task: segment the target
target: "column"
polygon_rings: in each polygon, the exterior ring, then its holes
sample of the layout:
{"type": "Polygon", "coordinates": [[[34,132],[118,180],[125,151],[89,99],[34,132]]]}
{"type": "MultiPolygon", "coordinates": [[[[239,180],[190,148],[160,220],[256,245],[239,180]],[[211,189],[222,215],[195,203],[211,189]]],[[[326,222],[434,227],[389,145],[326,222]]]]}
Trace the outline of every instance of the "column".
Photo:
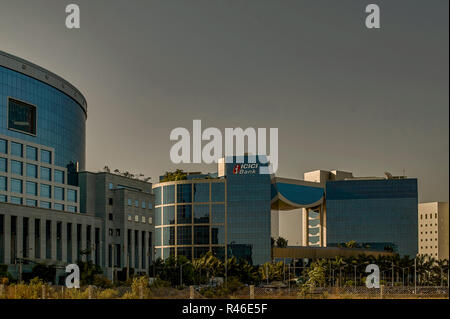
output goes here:
{"type": "Polygon", "coordinates": [[[67,223],[62,221],[61,224],[61,236],[62,254],[62,261],[63,263],[67,263],[68,262],[67,253],[67,223]]]}
{"type": "Polygon", "coordinates": [[[131,230],[131,246],[130,244],[131,251],[131,255],[130,253],[131,258],[130,267],[136,269],[135,260],[135,232],[132,228],[131,230]]]}
{"type": "Polygon", "coordinates": [[[45,260],[46,258],[46,219],[42,218],[40,220],[40,258],[41,260],[45,260]]]}
{"type": "Polygon", "coordinates": [[[17,223],[16,242],[16,256],[17,258],[21,258],[24,256],[23,247],[23,216],[17,216],[17,223]]]}
{"type": "Polygon", "coordinates": [[[123,237],[124,235],[123,246],[123,267],[127,267],[128,257],[128,229],[126,228],[124,228],[124,232],[123,237]]]}
{"type": "Polygon", "coordinates": [[[6,214],[4,216],[4,263],[7,264],[11,264],[11,216],[6,214]]]}
{"type": "Polygon", "coordinates": [[[303,209],[302,220],[302,225],[303,229],[302,233],[303,241],[303,246],[309,246],[309,237],[308,233],[309,223],[308,224],[309,216],[309,212],[307,208],[305,208],[303,209]]]}
{"type": "MultiPolygon", "coordinates": [[[[83,251],[87,249],[86,245],[87,243],[87,228],[86,224],[81,224],[81,250],[83,250],[83,251]]],[[[82,259],[83,261],[87,261],[87,257],[86,255],[82,255],[82,259]]]]}
{"type": "Polygon", "coordinates": [[[29,252],[28,250],[29,257],[31,260],[35,260],[36,259],[35,244],[35,218],[31,217],[29,219],[28,231],[29,237],[28,235],[29,241],[29,252]]]}
{"type": "Polygon", "coordinates": [[[71,224],[72,234],[72,262],[75,263],[78,261],[77,250],[77,239],[78,241],[77,234],[77,224],[75,219],[73,219],[71,224]]]}
{"type": "Polygon", "coordinates": [[[91,253],[90,258],[93,264],[95,264],[95,248],[96,250],[95,243],[95,224],[91,225],[91,232],[90,236],[91,240],[91,246],[89,248],[91,249],[91,253]]]}
{"type": "Polygon", "coordinates": [[[148,245],[148,235],[146,231],[142,231],[142,235],[144,239],[143,238],[144,244],[144,255],[142,259],[143,260],[143,264],[142,267],[147,274],[148,264],[148,256],[149,252],[148,245]]]}
{"type": "Polygon", "coordinates": [[[142,231],[138,231],[138,249],[137,247],[138,253],[138,263],[137,267],[138,269],[142,269],[142,231]]]}
{"type": "Polygon", "coordinates": [[[58,260],[57,259],[57,222],[56,220],[52,220],[51,223],[51,259],[54,261],[58,260]]]}

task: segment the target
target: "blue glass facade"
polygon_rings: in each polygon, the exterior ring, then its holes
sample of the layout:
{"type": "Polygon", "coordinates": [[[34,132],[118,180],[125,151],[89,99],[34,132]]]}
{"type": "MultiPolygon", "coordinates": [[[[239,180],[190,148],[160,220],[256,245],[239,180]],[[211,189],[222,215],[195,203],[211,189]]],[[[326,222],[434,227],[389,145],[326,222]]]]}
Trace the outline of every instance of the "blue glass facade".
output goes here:
{"type": "MultiPolygon", "coordinates": [[[[259,174],[259,170],[246,169],[244,172],[244,165],[232,163],[226,163],[225,172],[226,172],[227,204],[227,257],[235,256],[246,260],[253,264],[261,264],[271,260],[271,244],[270,240],[271,236],[271,177],[267,174],[259,174]]],[[[250,158],[244,157],[244,163],[248,163],[250,158]]],[[[263,165],[256,159],[258,166],[263,165]]]]}
{"type": "Polygon", "coordinates": [[[367,243],[373,249],[389,246],[402,255],[416,256],[418,249],[418,218],[417,179],[387,179],[383,180],[352,180],[327,182],[326,187],[327,233],[327,246],[333,246],[353,240],[360,244],[367,243]]]}
{"type": "MultiPolygon", "coordinates": [[[[61,91],[49,85],[21,73],[0,66],[0,133],[11,137],[54,148],[54,164],[58,166],[65,167],[71,162],[79,162],[80,171],[85,169],[85,128],[86,114],[80,105],[70,97],[61,91]],[[36,135],[28,134],[15,130],[8,129],[8,108],[9,98],[11,98],[25,102],[36,107],[37,118],[36,123],[36,135]]],[[[12,147],[12,152],[25,152],[12,147]]],[[[45,154],[40,154],[42,160],[47,159],[45,154]]]]}

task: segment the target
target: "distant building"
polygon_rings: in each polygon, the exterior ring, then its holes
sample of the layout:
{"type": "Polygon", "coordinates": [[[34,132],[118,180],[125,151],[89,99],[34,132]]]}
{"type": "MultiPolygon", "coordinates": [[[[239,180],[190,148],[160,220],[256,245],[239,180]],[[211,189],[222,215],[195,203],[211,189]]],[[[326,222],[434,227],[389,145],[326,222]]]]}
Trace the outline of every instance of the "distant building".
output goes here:
{"type": "Polygon", "coordinates": [[[430,202],[428,203],[420,203],[418,207],[418,238],[419,254],[429,256],[438,259],[449,259],[449,202],[430,202]]]}

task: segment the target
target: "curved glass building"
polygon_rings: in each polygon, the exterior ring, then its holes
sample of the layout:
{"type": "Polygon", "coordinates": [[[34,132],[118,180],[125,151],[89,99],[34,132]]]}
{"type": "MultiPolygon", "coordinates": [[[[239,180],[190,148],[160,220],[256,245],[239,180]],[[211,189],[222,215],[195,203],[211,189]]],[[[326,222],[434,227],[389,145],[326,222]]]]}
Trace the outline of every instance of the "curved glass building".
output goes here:
{"type": "Polygon", "coordinates": [[[55,150],[53,162],[56,166],[65,167],[71,162],[78,163],[80,171],[85,169],[85,126],[87,115],[87,103],[82,94],[68,82],[53,73],[27,61],[4,52],[0,51],[0,134],[51,148],[55,150]]]}
{"type": "Polygon", "coordinates": [[[190,259],[200,257],[210,250],[218,257],[223,259],[225,255],[226,231],[225,179],[203,179],[201,180],[188,180],[160,183],[155,185],[153,189],[155,196],[155,237],[156,257],[165,259],[172,255],[176,256],[183,255],[190,259]]]}

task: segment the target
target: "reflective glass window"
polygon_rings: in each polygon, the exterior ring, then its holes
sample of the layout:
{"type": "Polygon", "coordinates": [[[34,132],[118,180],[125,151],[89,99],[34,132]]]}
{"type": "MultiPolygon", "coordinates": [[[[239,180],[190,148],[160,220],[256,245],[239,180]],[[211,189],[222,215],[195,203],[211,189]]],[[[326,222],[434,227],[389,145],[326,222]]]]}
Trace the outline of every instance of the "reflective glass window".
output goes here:
{"type": "Polygon", "coordinates": [[[64,171],[59,170],[55,169],[54,172],[54,181],[57,183],[64,184],[64,171]]]}
{"type": "Polygon", "coordinates": [[[37,161],[38,159],[38,152],[36,147],[28,146],[26,146],[26,157],[27,159],[37,161]]]}
{"type": "Polygon", "coordinates": [[[177,224],[191,224],[192,222],[192,206],[190,205],[180,205],[178,206],[177,207],[177,224]]]}
{"type": "Polygon", "coordinates": [[[64,199],[64,188],[58,187],[55,186],[54,189],[54,197],[55,199],[63,201],[64,199]]]}
{"type": "Polygon", "coordinates": [[[51,169],[46,167],[41,167],[40,170],[40,179],[48,181],[51,181],[51,169]]]}
{"type": "Polygon", "coordinates": [[[28,195],[32,195],[37,196],[37,183],[28,181],[26,183],[26,192],[28,195]]]}
{"type": "Polygon", "coordinates": [[[219,223],[225,223],[225,205],[223,204],[213,204],[212,207],[212,213],[211,211],[212,219],[212,223],[216,224],[219,223]]]}
{"type": "Polygon", "coordinates": [[[210,184],[208,183],[194,183],[194,201],[197,202],[209,202],[209,192],[210,184]]]}
{"type": "Polygon", "coordinates": [[[7,141],[3,139],[0,139],[0,153],[6,154],[7,152],[7,141]]]}
{"type": "Polygon", "coordinates": [[[211,183],[211,201],[216,202],[224,202],[225,200],[225,184],[223,183],[211,183]]]}
{"type": "Polygon", "coordinates": [[[26,173],[27,177],[37,178],[38,177],[37,170],[38,172],[37,165],[27,163],[26,166],[26,173]]]}
{"type": "Polygon", "coordinates": [[[7,191],[7,177],[3,176],[0,176],[0,190],[5,191],[7,191]]]}
{"type": "Polygon", "coordinates": [[[177,185],[177,202],[180,203],[188,203],[192,202],[192,185],[190,184],[181,184],[177,185]]]}
{"type": "Polygon", "coordinates": [[[204,204],[202,205],[194,205],[194,223],[209,223],[210,212],[209,211],[209,204],[204,204]]]}
{"type": "Polygon", "coordinates": [[[194,226],[194,244],[209,244],[209,226],[194,226]]]}
{"type": "Polygon", "coordinates": [[[175,206],[166,206],[164,207],[163,208],[163,214],[164,218],[163,221],[163,225],[166,225],[175,224],[175,206]]]}
{"type": "Polygon", "coordinates": [[[40,161],[43,163],[51,164],[52,158],[51,159],[52,155],[51,152],[47,150],[41,150],[41,157],[40,161]]]}
{"type": "Polygon", "coordinates": [[[23,163],[19,161],[11,160],[11,172],[14,174],[23,176],[23,163]]]}
{"type": "Polygon", "coordinates": [[[18,180],[18,179],[11,178],[11,192],[18,193],[23,193],[23,184],[22,180],[18,180]]]}
{"type": "Polygon", "coordinates": [[[43,197],[47,198],[51,198],[51,186],[46,184],[41,184],[40,187],[40,196],[43,197]]]}
{"type": "Polygon", "coordinates": [[[7,159],[5,158],[0,158],[0,172],[7,172],[7,159]]]}
{"type": "Polygon", "coordinates": [[[13,142],[11,142],[11,155],[13,155],[19,157],[23,157],[23,145],[19,143],[13,142]]]}
{"type": "Polygon", "coordinates": [[[68,189],[67,192],[67,200],[71,202],[77,202],[77,192],[76,190],[68,189]]]}
{"type": "Polygon", "coordinates": [[[177,244],[180,245],[192,245],[192,227],[190,226],[178,226],[177,229],[177,244]]]}

